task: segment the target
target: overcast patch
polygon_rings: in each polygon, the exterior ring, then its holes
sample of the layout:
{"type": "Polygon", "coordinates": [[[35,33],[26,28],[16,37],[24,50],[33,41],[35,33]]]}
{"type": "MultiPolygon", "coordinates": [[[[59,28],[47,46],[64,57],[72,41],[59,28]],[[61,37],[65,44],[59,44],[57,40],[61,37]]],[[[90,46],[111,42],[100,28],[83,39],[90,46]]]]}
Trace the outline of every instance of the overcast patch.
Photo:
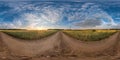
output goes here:
{"type": "Polygon", "coordinates": [[[81,22],[74,24],[77,26],[84,27],[85,28],[94,27],[98,26],[102,24],[102,21],[101,20],[93,19],[88,19],[86,20],[85,20],[81,22]]]}

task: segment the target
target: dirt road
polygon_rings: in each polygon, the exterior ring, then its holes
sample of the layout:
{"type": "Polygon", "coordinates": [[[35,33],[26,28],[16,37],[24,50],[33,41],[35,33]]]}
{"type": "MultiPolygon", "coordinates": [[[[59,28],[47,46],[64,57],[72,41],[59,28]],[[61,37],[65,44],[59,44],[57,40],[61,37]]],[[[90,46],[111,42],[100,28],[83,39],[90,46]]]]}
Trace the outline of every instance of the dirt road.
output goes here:
{"type": "Polygon", "coordinates": [[[119,33],[117,33],[112,36],[110,36],[110,37],[100,41],[94,42],[83,42],[72,38],[68,36],[61,32],[57,32],[57,33],[51,36],[38,40],[32,41],[22,40],[15,38],[3,33],[0,33],[2,42],[7,46],[10,51],[10,52],[12,56],[16,56],[20,58],[23,57],[30,57],[26,59],[31,60],[102,60],[100,59],[105,60],[109,60],[113,58],[114,59],[118,59],[120,56],[116,56],[119,51],[118,47],[119,47],[120,47],[120,46],[118,46],[119,43],[118,44],[119,40],[118,38],[119,36],[120,38],[119,33]]]}
{"type": "Polygon", "coordinates": [[[13,53],[13,55],[22,56],[28,56],[32,57],[30,56],[43,55],[49,53],[50,55],[50,52],[56,52],[54,50],[56,49],[54,48],[58,48],[60,41],[59,37],[59,33],[56,33],[56,34],[46,38],[38,40],[32,41],[22,40],[15,38],[14,38],[3,33],[2,32],[2,37],[3,41],[9,48],[13,53]]]}
{"type": "Polygon", "coordinates": [[[62,36],[63,40],[68,47],[71,48],[71,49],[73,53],[77,53],[77,55],[79,54],[83,54],[81,53],[86,54],[88,55],[88,53],[91,55],[101,54],[102,53],[106,54],[106,52],[111,54],[112,55],[116,52],[114,51],[115,49],[116,44],[118,41],[118,37],[119,33],[117,33],[112,36],[103,40],[94,42],[85,42],[78,40],[76,40],[64,34],[62,34],[62,36]]]}

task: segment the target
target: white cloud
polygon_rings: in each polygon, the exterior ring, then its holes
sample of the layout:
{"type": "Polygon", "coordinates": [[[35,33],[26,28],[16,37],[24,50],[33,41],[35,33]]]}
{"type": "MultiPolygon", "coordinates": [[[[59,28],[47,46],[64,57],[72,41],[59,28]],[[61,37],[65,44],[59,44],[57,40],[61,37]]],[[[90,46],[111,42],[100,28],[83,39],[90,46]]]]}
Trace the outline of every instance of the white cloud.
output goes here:
{"type": "Polygon", "coordinates": [[[50,27],[57,23],[62,19],[62,13],[63,9],[61,8],[56,8],[50,5],[45,4],[43,5],[40,4],[44,4],[42,3],[38,3],[32,4],[25,2],[18,2],[17,4],[12,2],[9,2],[8,5],[9,6],[13,9],[9,11],[6,12],[10,12],[13,13],[11,12],[16,13],[21,12],[21,15],[20,13],[19,17],[14,18],[14,20],[10,22],[4,22],[1,24],[0,25],[2,28],[6,28],[4,27],[9,28],[36,28],[44,26],[49,26],[50,27]],[[24,12],[26,10],[33,10],[33,11],[28,13],[24,12]],[[38,4],[39,5],[40,5],[42,6],[34,6],[38,4]]]}
{"type": "Polygon", "coordinates": [[[106,13],[107,12],[102,11],[99,13],[97,13],[93,15],[94,17],[99,18],[105,18],[110,22],[106,22],[109,23],[112,25],[115,25],[116,24],[111,16],[106,13]]]}
{"type": "MultiPolygon", "coordinates": [[[[69,10],[72,9],[70,10],[75,12],[71,12],[66,14],[69,21],[80,20],[84,20],[89,14],[90,13],[94,12],[95,11],[93,8],[90,8],[94,6],[96,8],[98,7],[93,3],[85,3],[82,5],[77,5],[80,6],[76,8],[78,9],[74,9],[69,7],[65,7],[65,8],[69,8],[69,10]],[[94,10],[94,11],[90,11],[90,10],[94,10]]],[[[75,7],[75,6],[70,5],[70,6],[75,7]]]]}
{"type": "Polygon", "coordinates": [[[6,23],[2,22],[4,23],[0,24],[0,29],[7,29],[12,28],[16,28],[16,26],[12,23],[6,23]]]}
{"type": "MultiPolygon", "coordinates": [[[[54,24],[58,23],[58,22],[61,18],[61,12],[57,11],[59,10],[55,10],[53,9],[49,8],[47,9],[43,9],[43,12],[41,13],[26,13],[22,14],[20,18],[18,18],[18,20],[21,20],[18,22],[16,22],[20,25],[18,26],[25,25],[27,26],[25,27],[31,29],[36,28],[40,28],[41,27],[42,29],[42,26],[49,26],[49,28],[52,24],[54,24]],[[27,22],[23,24],[21,22],[27,22]],[[47,25],[50,24],[51,24],[51,25],[47,25]],[[49,10],[48,11],[48,9],[49,9],[49,10]],[[51,10],[50,11],[50,9],[51,9],[51,10]]],[[[16,20],[17,21],[17,18],[16,20]]]]}
{"type": "Polygon", "coordinates": [[[50,6],[46,7],[45,7],[42,9],[43,13],[41,15],[42,18],[53,23],[57,22],[57,21],[61,20],[62,16],[62,10],[54,8],[50,6]]]}

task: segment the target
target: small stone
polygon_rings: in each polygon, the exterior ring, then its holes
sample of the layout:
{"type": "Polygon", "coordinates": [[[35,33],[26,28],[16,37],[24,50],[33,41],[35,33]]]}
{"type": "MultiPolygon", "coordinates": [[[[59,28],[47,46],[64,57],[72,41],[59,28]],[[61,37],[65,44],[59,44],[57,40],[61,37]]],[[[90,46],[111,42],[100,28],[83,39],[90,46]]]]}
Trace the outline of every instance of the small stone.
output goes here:
{"type": "Polygon", "coordinates": [[[46,56],[48,58],[51,56],[46,56]]]}
{"type": "Polygon", "coordinates": [[[2,57],[2,59],[6,59],[6,57],[2,57]]]}

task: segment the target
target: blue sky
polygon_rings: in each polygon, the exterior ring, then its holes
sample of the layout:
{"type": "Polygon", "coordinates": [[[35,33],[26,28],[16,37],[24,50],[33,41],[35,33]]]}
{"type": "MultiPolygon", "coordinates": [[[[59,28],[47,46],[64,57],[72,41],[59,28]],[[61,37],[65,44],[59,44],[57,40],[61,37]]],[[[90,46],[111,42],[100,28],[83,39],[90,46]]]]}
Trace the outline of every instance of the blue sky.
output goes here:
{"type": "Polygon", "coordinates": [[[4,1],[1,0],[0,3],[0,29],[18,28],[33,29],[45,29],[62,28],[67,29],[71,27],[71,28],[76,29],[91,29],[89,28],[96,29],[101,29],[116,28],[120,29],[120,1],[118,0],[98,0],[100,1],[94,0],[59,0],[35,0],[37,1],[31,0],[24,0],[20,1],[16,0],[7,1],[9,0],[4,1]]]}

